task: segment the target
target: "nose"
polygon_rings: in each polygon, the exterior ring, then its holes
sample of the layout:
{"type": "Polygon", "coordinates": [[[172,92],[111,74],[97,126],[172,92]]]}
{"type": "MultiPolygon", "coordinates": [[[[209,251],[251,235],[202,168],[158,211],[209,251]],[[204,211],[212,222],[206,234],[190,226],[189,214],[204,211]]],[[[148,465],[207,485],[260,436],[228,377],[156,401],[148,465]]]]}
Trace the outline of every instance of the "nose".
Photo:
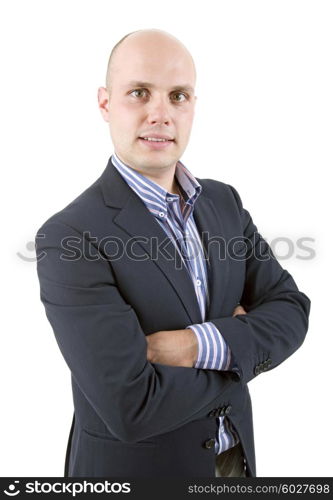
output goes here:
{"type": "Polygon", "coordinates": [[[147,119],[150,124],[161,124],[168,125],[170,122],[170,103],[163,98],[163,96],[156,96],[150,99],[147,110],[147,119]]]}

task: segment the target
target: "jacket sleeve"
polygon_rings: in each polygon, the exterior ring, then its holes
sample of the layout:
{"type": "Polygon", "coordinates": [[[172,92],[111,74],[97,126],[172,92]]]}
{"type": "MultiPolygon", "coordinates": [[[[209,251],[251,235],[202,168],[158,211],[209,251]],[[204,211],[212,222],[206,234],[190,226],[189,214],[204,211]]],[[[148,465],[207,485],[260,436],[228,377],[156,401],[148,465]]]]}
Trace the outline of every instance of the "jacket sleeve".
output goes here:
{"type": "Polygon", "coordinates": [[[212,408],[220,405],[223,398],[241,381],[230,373],[199,370],[194,368],[176,367],[147,362],[147,342],[137,316],[130,304],[126,303],[119,291],[110,262],[98,255],[97,246],[87,239],[82,239],[81,233],[61,222],[47,221],[39,230],[36,236],[37,271],[40,285],[40,296],[60,350],[78,386],[111,433],[121,440],[127,442],[135,442],[176,429],[191,421],[205,417],[212,408]],[[79,240],[83,241],[85,248],[83,253],[78,244],[79,240]]]}
{"type": "Polygon", "coordinates": [[[308,321],[310,309],[310,299],[300,291],[290,273],[281,267],[268,244],[260,235],[248,211],[244,209],[238,193],[233,187],[229,186],[236,201],[242,226],[242,235],[246,265],[246,275],[242,298],[240,302],[247,312],[247,315],[238,315],[234,317],[215,318],[210,320],[216,326],[223,336],[233,355],[241,377],[245,384],[262,372],[276,367],[298,349],[303,342],[308,328],[308,321]]]}

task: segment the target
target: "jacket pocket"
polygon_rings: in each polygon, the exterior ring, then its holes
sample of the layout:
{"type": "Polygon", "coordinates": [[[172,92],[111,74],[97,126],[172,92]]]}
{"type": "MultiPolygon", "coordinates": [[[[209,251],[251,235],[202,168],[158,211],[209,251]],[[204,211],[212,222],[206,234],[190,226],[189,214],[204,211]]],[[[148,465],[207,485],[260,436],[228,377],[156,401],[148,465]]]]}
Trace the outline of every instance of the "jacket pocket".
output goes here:
{"type": "Polygon", "coordinates": [[[79,439],[79,446],[77,455],[72,470],[71,476],[86,477],[123,477],[127,476],[140,477],[151,477],[154,467],[158,460],[158,448],[155,443],[147,441],[143,441],[136,443],[126,443],[109,436],[91,431],[87,429],[82,429],[79,439]]]}
{"type": "Polygon", "coordinates": [[[119,440],[115,437],[110,434],[106,434],[95,431],[89,429],[83,428],[82,433],[92,439],[109,442],[113,444],[119,444],[120,446],[137,447],[155,447],[156,445],[155,441],[149,440],[145,440],[134,443],[129,443],[119,440]]]}

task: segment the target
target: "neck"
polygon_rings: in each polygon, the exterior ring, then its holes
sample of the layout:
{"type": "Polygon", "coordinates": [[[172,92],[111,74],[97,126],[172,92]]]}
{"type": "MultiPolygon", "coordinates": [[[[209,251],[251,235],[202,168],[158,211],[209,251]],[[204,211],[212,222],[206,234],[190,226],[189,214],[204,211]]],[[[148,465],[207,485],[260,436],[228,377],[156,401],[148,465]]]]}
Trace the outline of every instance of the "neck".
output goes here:
{"type": "Polygon", "coordinates": [[[169,192],[173,194],[177,194],[181,196],[181,192],[178,185],[175,174],[177,162],[172,168],[162,169],[144,168],[141,164],[139,168],[127,162],[123,159],[119,153],[116,153],[119,158],[124,164],[129,166],[137,171],[149,179],[158,184],[162,187],[169,192]]]}
{"type": "Polygon", "coordinates": [[[177,194],[177,195],[181,196],[181,191],[177,181],[176,182],[176,178],[174,176],[172,188],[169,190],[168,191],[173,194],[177,194]]]}
{"type": "Polygon", "coordinates": [[[175,167],[167,172],[154,172],[154,174],[151,170],[148,172],[143,170],[139,173],[141,173],[148,178],[162,187],[167,191],[174,194],[180,194],[177,180],[175,174],[175,167]]]}

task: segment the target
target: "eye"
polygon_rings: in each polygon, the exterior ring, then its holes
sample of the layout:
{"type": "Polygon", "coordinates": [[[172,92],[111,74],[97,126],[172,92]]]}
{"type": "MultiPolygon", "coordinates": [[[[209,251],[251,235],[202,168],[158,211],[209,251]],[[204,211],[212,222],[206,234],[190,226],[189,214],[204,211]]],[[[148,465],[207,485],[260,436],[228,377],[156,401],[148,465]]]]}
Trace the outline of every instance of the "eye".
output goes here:
{"type": "Polygon", "coordinates": [[[147,95],[147,90],[143,89],[135,89],[129,93],[131,94],[129,95],[134,95],[134,97],[138,97],[139,98],[143,97],[147,95]]]}
{"type": "Polygon", "coordinates": [[[177,102],[183,102],[187,99],[187,95],[185,93],[181,92],[176,92],[172,95],[176,97],[174,100],[177,102]]]}

